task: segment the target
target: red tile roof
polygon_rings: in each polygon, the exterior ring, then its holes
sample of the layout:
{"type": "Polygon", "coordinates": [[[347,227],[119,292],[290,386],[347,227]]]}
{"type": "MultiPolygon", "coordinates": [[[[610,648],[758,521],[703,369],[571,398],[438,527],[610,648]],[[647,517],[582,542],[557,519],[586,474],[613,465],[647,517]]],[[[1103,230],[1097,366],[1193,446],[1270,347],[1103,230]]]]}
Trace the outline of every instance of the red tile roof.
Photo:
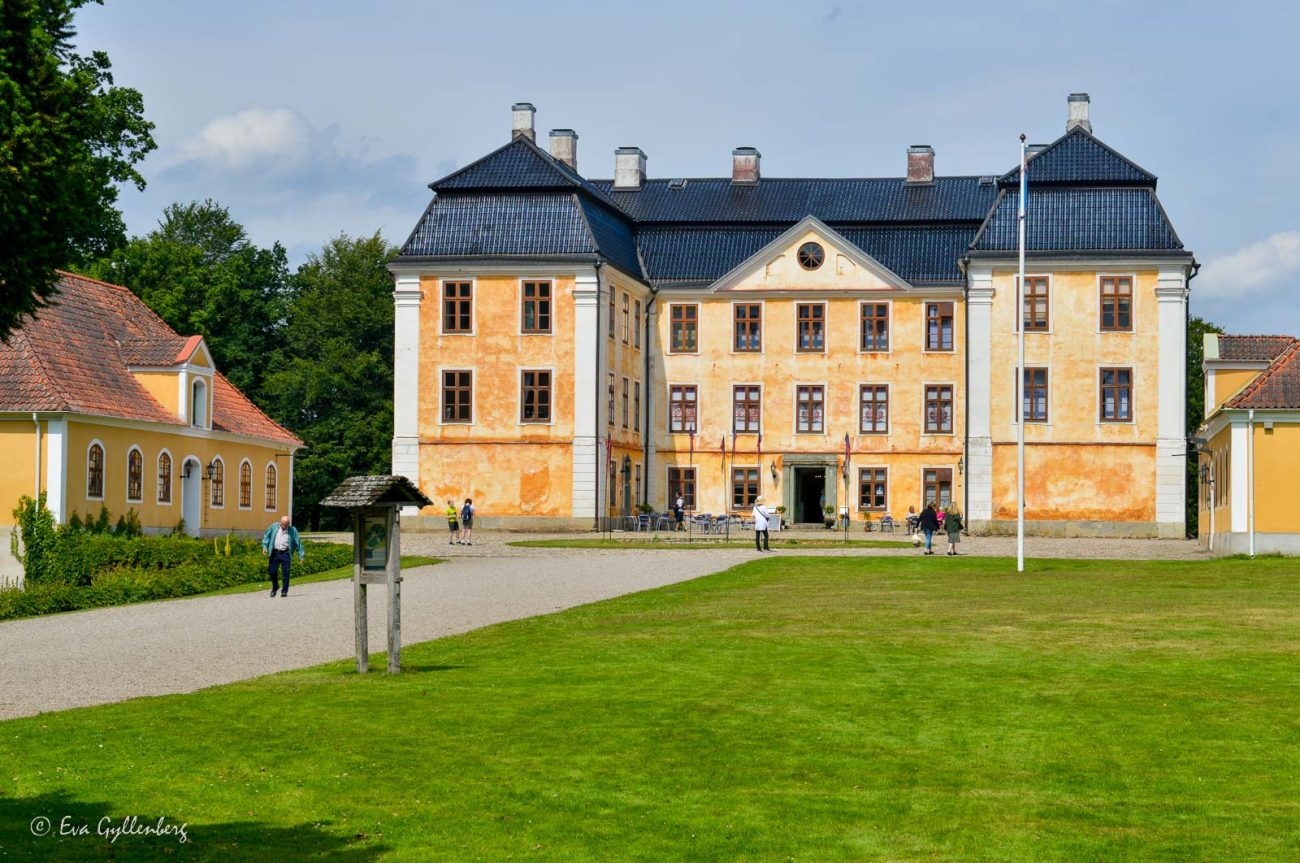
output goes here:
{"type": "Polygon", "coordinates": [[[1225,403],[1224,407],[1234,409],[1300,409],[1300,340],[1290,339],[1290,345],[1273,360],[1268,369],[1262,372],[1245,388],[1225,403]]]}
{"type": "Polygon", "coordinates": [[[1290,346],[1294,339],[1289,336],[1247,335],[1220,335],[1218,337],[1219,359],[1258,362],[1270,362],[1290,346]]]}
{"type": "MultiPolygon", "coordinates": [[[[181,337],[127,288],[73,274],[62,272],[59,292],[48,307],[42,309],[0,345],[0,411],[56,411],[180,425],[180,419],[154,399],[129,370],[128,366],[171,366],[186,361],[201,341],[201,336],[181,337]]],[[[213,429],[299,446],[303,442],[263,413],[218,373],[214,376],[213,429]]]]}

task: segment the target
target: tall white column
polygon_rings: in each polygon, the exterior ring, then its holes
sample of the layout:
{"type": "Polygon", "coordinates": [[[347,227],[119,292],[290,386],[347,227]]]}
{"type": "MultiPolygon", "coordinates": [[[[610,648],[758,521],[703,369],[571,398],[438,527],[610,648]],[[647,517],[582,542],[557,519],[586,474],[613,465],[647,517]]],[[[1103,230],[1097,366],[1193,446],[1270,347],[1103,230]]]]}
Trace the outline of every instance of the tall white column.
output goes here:
{"type": "MultiPolygon", "coordinates": [[[[392,473],[406,477],[418,485],[419,481],[419,357],[420,313],[422,297],[418,275],[403,274],[397,277],[394,295],[394,434],[392,444],[392,473]]],[[[414,507],[405,507],[402,514],[415,514],[418,510],[414,507]]]]}
{"type": "MultiPolygon", "coordinates": [[[[1248,530],[1248,518],[1250,475],[1248,460],[1248,429],[1245,421],[1242,419],[1231,424],[1230,431],[1230,460],[1229,471],[1230,493],[1230,522],[1227,528],[1232,534],[1244,535],[1248,530]]],[[[1217,481],[1222,484],[1222,478],[1218,476],[1217,481]]]]}
{"type": "Polygon", "coordinates": [[[597,450],[596,423],[599,406],[597,391],[601,365],[600,352],[604,339],[599,330],[600,295],[598,274],[594,270],[576,275],[573,294],[574,302],[574,409],[573,413],[574,433],[572,448],[572,518],[595,518],[597,511],[597,450]]]}
{"type": "Polygon", "coordinates": [[[969,329],[968,354],[968,432],[969,438],[966,478],[969,500],[967,522],[990,521],[993,513],[993,463],[991,433],[991,334],[994,291],[991,267],[972,267],[968,274],[967,316],[969,329]]]}
{"type": "Polygon", "coordinates": [[[1158,307],[1158,402],[1156,476],[1156,516],[1158,537],[1181,538],[1185,535],[1186,395],[1186,306],[1188,293],[1185,267],[1161,269],[1155,293],[1158,307]]]}
{"type": "Polygon", "coordinates": [[[68,440],[68,424],[66,419],[50,419],[47,424],[45,439],[46,449],[45,455],[47,504],[57,525],[65,522],[69,514],[67,510],[68,440]]]}

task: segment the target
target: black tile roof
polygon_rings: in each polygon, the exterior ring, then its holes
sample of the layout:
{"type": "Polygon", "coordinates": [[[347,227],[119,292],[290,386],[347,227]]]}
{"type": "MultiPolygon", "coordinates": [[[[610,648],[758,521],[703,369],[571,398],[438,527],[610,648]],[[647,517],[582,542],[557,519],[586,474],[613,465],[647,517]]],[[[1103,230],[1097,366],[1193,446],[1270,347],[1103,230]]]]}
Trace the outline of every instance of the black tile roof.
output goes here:
{"type": "Polygon", "coordinates": [[[687,178],[681,188],[669,188],[674,180],[648,180],[639,191],[614,191],[612,180],[592,180],[592,184],[638,223],[794,223],[811,214],[824,222],[896,222],[927,223],[983,220],[997,195],[997,186],[990,180],[982,183],[979,177],[940,177],[930,184],[908,184],[902,178],[836,179],[765,178],[755,185],[733,185],[730,178],[687,178]]]}
{"type": "MultiPolygon", "coordinates": [[[[1028,164],[1029,184],[1108,185],[1136,185],[1156,188],[1156,177],[1117,152],[1080,127],[1076,127],[1031,158],[1028,164]]],[[[1019,184],[1019,165],[999,178],[1000,185],[1013,186],[1019,184]]]]}
{"type": "MultiPolygon", "coordinates": [[[[1102,252],[1133,251],[1174,251],[1183,247],[1152,191],[1146,188],[1039,188],[1031,182],[1028,198],[1026,248],[1031,251],[1102,252]]],[[[1018,195],[1015,189],[1007,189],[1003,194],[988,221],[970,247],[976,251],[1015,251],[1018,247],[1018,195]]]]}

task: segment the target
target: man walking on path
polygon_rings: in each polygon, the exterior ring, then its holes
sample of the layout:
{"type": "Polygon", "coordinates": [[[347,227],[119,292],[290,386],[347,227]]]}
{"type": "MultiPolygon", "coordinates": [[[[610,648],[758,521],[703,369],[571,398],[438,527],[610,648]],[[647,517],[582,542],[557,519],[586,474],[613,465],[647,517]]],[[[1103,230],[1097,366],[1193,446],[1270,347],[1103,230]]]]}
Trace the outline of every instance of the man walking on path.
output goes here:
{"type": "Polygon", "coordinates": [[[754,522],[756,551],[760,552],[770,551],[769,540],[769,520],[771,516],[765,505],[763,497],[758,497],[755,501],[752,513],[754,522]]]}
{"type": "Polygon", "coordinates": [[[295,527],[291,526],[289,515],[284,515],[277,523],[273,523],[265,532],[262,539],[262,547],[264,555],[269,557],[268,574],[272,582],[271,596],[275,597],[278,589],[281,597],[287,597],[289,586],[292,553],[297,552],[300,562],[305,558],[305,550],[295,527]]]}

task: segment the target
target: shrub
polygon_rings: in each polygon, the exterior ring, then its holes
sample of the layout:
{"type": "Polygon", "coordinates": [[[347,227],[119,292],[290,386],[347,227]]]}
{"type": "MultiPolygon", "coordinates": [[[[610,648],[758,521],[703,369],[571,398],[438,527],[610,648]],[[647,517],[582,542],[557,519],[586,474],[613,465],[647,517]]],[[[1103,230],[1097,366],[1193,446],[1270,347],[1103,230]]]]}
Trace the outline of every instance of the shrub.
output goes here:
{"type": "Polygon", "coordinates": [[[41,492],[38,499],[34,500],[26,495],[22,496],[13,512],[14,521],[17,529],[11,533],[11,549],[13,556],[24,565],[25,580],[35,583],[50,580],[52,568],[56,566],[59,535],[55,525],[53,515],[46,505],[46,492],[41,492]]]}

